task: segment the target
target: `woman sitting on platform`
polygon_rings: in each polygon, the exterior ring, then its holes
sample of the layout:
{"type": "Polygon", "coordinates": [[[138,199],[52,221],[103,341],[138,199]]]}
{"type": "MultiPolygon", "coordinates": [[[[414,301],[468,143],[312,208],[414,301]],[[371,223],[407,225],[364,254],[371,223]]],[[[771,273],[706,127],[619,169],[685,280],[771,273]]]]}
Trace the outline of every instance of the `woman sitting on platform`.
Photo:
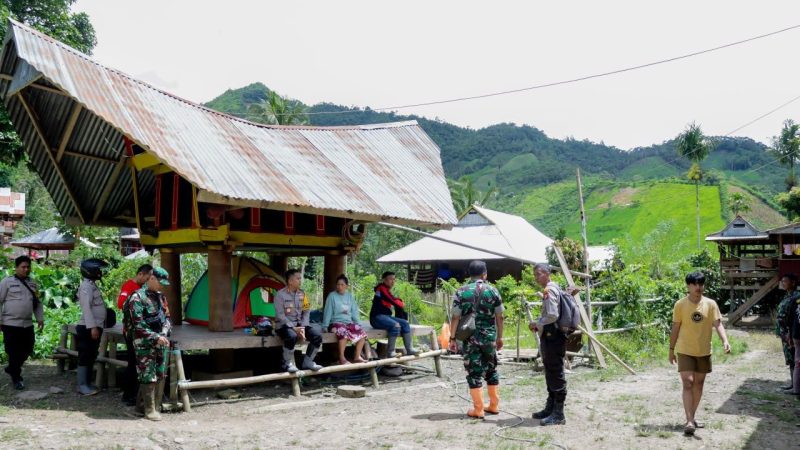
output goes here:
{"type": "Polygon", "coordinates": [[[345,351],[348,341],[356,344],[354,361],[357,363],[366,362],[361,356],[367,334],[359,324],[358,306],[349,289],[349,280],[345,275],[341,275],[337,278],[336,291],[330,292],[326,299],[322,327],[334,333],[338,339],[339,361],[342,365],[351,363],[345,357],[345,351]]]}

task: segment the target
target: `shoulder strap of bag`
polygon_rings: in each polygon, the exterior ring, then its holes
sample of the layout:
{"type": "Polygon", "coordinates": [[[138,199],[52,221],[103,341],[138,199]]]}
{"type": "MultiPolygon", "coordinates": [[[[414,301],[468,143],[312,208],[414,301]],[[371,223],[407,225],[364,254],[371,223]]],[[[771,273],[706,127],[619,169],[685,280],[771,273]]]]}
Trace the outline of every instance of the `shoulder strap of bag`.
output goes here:
{"type": "Polygon", "coordinates": [[[469,301],[473,306],[473,312],[477,311],[476,310],[476,305],[475,301],[476,297],[479,301],[481,297],[483,292],[482,285],[484,283],[476,283],[476,288],[475,290],[476,294],[474,298],[469,301]]]}
{"type": "Polygon", "coordinates": [[[39,300],[36,294],[32,289],[22,278],[15,274],[14,277],[31,293],[33,302],[34,308],[38,307],[39,301],[39,300]]]}

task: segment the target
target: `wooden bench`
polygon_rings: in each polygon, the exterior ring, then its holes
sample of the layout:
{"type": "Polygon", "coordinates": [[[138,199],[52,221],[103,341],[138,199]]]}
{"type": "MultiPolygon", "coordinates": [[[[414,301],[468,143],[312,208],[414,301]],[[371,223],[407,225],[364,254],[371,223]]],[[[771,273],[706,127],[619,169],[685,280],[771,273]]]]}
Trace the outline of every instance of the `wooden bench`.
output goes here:
{"type": "MultiPolygon", "coordinates": [[[[187,350],[205,350],[279,347],[283,345],[282,340],[275,336],[259,336],[247,335],[241,329],[230,332],[211,332],[206,327],[184,324],[173,328],[169,361],[170,369],[170,384],[169,393],[171,401],[176,402],[180,395],[184,411],[191,409],[187,390],[239,386],[279,380],[291,380],[293,395],[300,396],[300,378],[356,370],[369,370],[374,388],[378,386],[377,367],[405,362],[425,358],[434,358],[434,371],[437,377],[442,377],[440,357],[444,351],[440,349],[435,329],[429,326],[411,325],[412,336],[429,336],[431,340],[431,350],[412,356],[403,356],[347,365],[336,365],[325,367],[319,371],[301,370],[293,374],[286,372],[246,377],[217,380],[199,381],[186,380],[181,352],[187,350]]],[[[114,327],[105,329],[101,338],[99,354],[96,364],[97,371],[96,382],[98,386],[116,386],[116,370],[107,370],[108,366],[127,367],[127,361],[117,359],[117,344],[125,343],[120,324],[114,327]]],[[[59,371],[63,372],[67,358],[77,357],[75,334],[75,325],[65,325],[62,329],[59,345],[55,353],[59,371]]],[[[387,331],[372,328],[367,321],[361,323],[369,339],[382,339],[387,337],[387,331]]],[[[331,344],[339,342],[334,333],[322,332],[323,344],[331,344]]],[[[304,346],[306,342],[299,342],[298,347],[304,346]]]]}

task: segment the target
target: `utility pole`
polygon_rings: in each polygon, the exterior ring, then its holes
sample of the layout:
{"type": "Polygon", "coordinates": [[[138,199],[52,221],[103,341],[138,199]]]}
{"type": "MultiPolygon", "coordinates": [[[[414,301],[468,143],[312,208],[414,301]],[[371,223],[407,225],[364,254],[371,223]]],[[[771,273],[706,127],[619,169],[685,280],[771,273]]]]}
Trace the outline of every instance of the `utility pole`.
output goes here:
{"type": "MultiPolygon", "coordinates": [[[[588,253],[588,243],[586,225],[587,221],[585,211],[582,190],[582,185],[580,172],[580,168],[576,168],[577,185],[579,197],[581,224],[581,232],[583,244],[583,260],[585,273],[589,274],[590,272],[588,253]]],[[[586,279],[586,301],[587,311],[590,323],[592,322],[591,291],[591,279],[586,279]]]]}

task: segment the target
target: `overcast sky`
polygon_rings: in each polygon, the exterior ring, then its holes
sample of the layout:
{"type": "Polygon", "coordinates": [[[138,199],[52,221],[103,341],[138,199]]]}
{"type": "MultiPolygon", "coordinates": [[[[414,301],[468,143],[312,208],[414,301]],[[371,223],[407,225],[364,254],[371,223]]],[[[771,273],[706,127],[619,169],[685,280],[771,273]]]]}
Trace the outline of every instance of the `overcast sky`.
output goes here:
{"type": "MultiPolygon", "coordinates": [[[[266,1],[78,0],[74,9],[88,13],[97,33],[98,44],[93,54],[99,61],[190,100],[203,103],[228,90],[259,81],[282,94],[312,104],[323,101],[352,106],[385,107],[479,94],[523,87],[593,74],[689,53],[800,24],[800,1],[674,0],[669,2],[629,1],[510,2],[464,1],[266,1]]],[[[410,108],[402,111],[476,128],[502,122],[533,125],[552,137],[586,139],[626,149],[658,143],[675,136],[691,121],[697,121],[708,135],[723,135],[800,94],[800,28],[779,35],[689,59],[614,76],[530,92],[445,105],[410,108]]],[[[778,132],[786,117],[800,121],[800,100],[735,134],[765,142],[778,132]]]]}

